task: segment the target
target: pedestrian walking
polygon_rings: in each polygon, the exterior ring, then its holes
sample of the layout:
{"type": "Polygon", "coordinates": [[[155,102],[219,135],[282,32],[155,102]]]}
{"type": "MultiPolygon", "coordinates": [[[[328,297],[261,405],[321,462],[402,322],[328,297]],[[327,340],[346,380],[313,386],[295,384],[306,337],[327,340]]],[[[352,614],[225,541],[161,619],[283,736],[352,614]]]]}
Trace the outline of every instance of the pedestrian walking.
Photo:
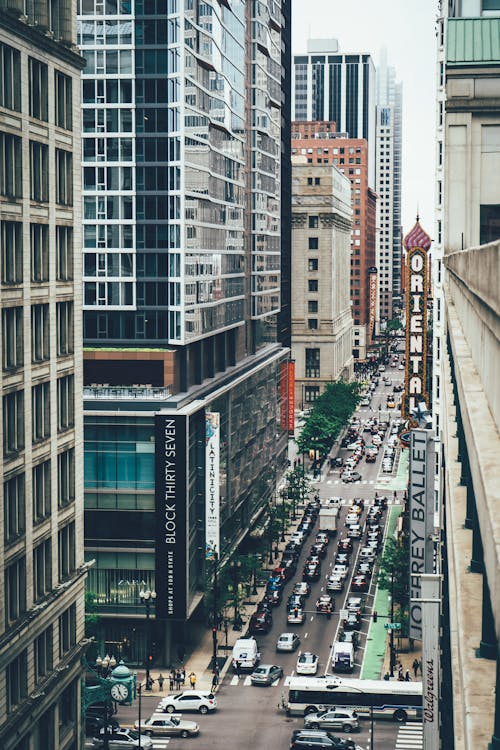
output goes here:
{"type": "Polygon", "coordinates": [[[211,689],[212,693],[216,691],[219,683],[219,679],[218,670],[217,668],[213,675],[211,689]]]}
{"type": "Polygon", "coordinates": [[[414,673],[415,678],[417,677],[419,665],[419,662],[417,658],[415,658],[412,664],[412,666],[414,673]]]}
{"type": "Polygon", "coordinates": [[[241,666],[239,661],[237,659],[235,663],[235,668],[236,674],[239,678],[240,675],[240,672],[241,666]]]}
{"type": "Polygon", "coordinates": [[[177,673],[172,669],[169,674],[169,691],[173,691],[176,686],[177,678],[176,680],[176,675],[177,673]]]}
{"type": "Polygon", "coordinates": [[[159,685],[159,691],[162,692],[163,690],[163,686],[165,679],[162,674],[163,673],[160,673],[157,680],[159,685]]]}
{"type": "Polygon", "coordinates": [[[404,679],[405,679],[406,683],[407,682],[411,681],[411,678],[409,670],[406,670],[404,679]]]}
{"type": "Polygon", "coordinates": [[[180,689],[182,682],[182,676],[180,670],[176,670],[174,676],[175,686],[177,690],[181,690],[180,689]]]}
{"type": "Polygon", "coordinates": [[[191,672],[189,676],[189,679],[191,686],[192,689],[195,689],[196,685],[196,674],[193,672],[191,672]]]}
{"type": "Polygon", "coordinates": [[[186,675],[186,671],[184,666],[183,666],[180,671],[180,674],[183,687],[185,685],[186,675]]]}
{"type": "Polygon", "coordinates": [[[401,663],[400,662],[398,669],[398,679],[401,681],[405,680],[404,679],[403,667],[401,663]]]}

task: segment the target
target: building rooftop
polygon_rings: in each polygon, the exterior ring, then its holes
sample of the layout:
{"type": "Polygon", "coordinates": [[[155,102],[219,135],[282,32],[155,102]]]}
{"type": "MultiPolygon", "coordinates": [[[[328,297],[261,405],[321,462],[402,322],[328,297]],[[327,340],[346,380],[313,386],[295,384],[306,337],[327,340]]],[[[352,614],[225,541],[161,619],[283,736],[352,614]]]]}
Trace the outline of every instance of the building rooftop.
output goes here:
{"type": "Polygon", "coordinates": [[[479,65],[491,65],[500,63],[500,17],[482,17],[480,18],[452,18],[448,20],[446,61],[448,66],[479,65]]]}

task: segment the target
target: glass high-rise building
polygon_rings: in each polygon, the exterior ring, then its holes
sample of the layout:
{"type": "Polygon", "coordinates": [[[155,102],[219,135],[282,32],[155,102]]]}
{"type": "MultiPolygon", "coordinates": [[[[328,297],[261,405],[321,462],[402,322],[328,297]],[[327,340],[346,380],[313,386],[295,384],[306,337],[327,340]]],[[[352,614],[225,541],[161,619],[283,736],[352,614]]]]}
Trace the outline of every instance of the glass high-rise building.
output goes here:
{"type": "Polygon", "coordinates": [[[143,614],[137,580],[158,588],[157,609],[166,622],[155,630],[155,642],[165,657],[187,634],[191,618],[196,616],[209,572],[204,559],[205,475],[204,434],[206,413],[220,413],[220,554],[223,565],[262,512],[272,489],[272,481],[285,460],[287,431],[280,422],[281,381],[290,335],[289,284],[281,306],[282,269],[290,269],[290,242],[282,238],[281,225],[291,212],[281,194],[290,194],[289,133],[290,3],[272,0],[247,4],[241,0],[79,0],[79,40],[87,64],[82,74],[83,120],[85,413],[86,437],[86,556],[97,560],[90,585],[103,611],[102,643],[130,644],[131,658],[140,661],[146,634],[141,620],[131,643],[138,614],[143,614]],[[176,613],[168,612],[159,580],[167,578],[162,558],[161,510],[165,487],[153,470],[165,446],[157,427],[167,414],[176,424],[178,469],[173,489],[184,546],[183,560],[174,577],[178,585],[176,613]],[[123,454],[134,453],[133,463],[123,454]]]}

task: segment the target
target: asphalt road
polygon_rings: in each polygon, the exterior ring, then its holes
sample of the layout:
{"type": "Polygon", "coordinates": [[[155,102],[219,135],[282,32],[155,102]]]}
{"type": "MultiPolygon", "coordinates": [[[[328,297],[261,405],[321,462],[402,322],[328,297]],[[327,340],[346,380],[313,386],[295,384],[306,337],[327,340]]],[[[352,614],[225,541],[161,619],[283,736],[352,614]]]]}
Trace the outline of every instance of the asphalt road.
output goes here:
{"type": "MultiPolygon", "coordinates": [[[[189,740],[175,739],[155,741],[155,747],[181,748],[187,741],[202,750],[271,748],[277,750],[288,749],[292,730],[303,726],[303,719],[299,717],[288,717],[277,708],[282,696],[286,694],[286,677],[295,674],[297,657],[301,651],[311,651],[319,655],[318,675],[331,671],[331,648],[338,635],[339,626],[339,611],[350,594],[350,580],[355,569],[361,542],[354,541],[349,574],[344,591],[335,595],[335,610],[330,620],[315,611],[315,601],[320,594],[326,592],[326,580],[333,565],[338,539],[345,534],[344,521],[349,501],[360,496],[366,501],[361,523],[366,519],[366,508],[373,499],[379,479],[382,445],[376,463],[368,464],[363,458],[357,468],[363,476],[361,482],[350,484],[339,483],[340,472],[326,472],[314,485],[321,498],[337,495],[342,497],[346,503],[341,507],[337,538],[330,540],[326,559],[322,561],[320,580],[311,584],[311,592],[306,605],[307,618],[303,625],[288,625],[286,619],[286,602],[296,580],[301,580],[301,571],[318,527],[318,521],[303,547],[296,574],[285,586],[282,603],[273,610],[273,627],[268,635],[257,636],[262,663],[280,664],[284,669],[284,677],[271,687],[252,687],[248,675],[236,676],[230,669],[221,684],[217,695],[218,709],[213,715],[202,716],[185,714],[184,718],[192,718],[200,724],[200,738],[189,740]],[[294,654],[276,653],[275,645],[280,632],[296,631],[301,639],[301,645],[294,654]]],[[[372,416],[379,418],[379,402],[383,419],[387,413],[391,419],[400,415],[386,408],[386,394],[393,389],[386,387],[381,379],[371,401],[371,407],[358,409],[358,415],[362,420],[372,416]]],[[[373,742],[375,750],[395,749],[399,726],[388,721],[376,721],[373,742]]],[[[375,574],[366,597],[366,610],[362,619],[360,646],[356,653],[356,666],[352,676],[359,676],[371,614],[375,585],[375,574]]],[[[363,719],[361,732],[352,736],[362,748],[370,749],[370,722],[363,719]]],[[[117,718],[123,723],[130,724],[137,718],[137,707],[120,707],[117,718]]],[[[142,714],[149,715],[157,705],[158,697],[144,696],[142,714]]],[[[388,366],[386,374],[390,374],[393,383],[402,381],[403,372],[388,366]]],[[[383,513],[382,521],[385,527],[387,511],[383,513]]],[[[340,455],[346,456],[350,451],[341,450],[340,455]]],[[[385,445],[390,433],[388,429],[384,441],[385,445]]]]}

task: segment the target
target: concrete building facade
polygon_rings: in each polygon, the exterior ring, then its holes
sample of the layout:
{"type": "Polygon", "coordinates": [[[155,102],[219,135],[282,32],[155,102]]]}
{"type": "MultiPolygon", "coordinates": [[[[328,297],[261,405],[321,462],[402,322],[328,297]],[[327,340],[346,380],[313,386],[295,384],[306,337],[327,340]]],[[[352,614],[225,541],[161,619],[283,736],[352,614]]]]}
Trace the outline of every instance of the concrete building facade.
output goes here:
{"type": "Polygon", "coordinates": [[[292,257],[293,279],[292,316],[292,357],[295,361],[295,374],[296,382],[295,401],[302,409],[318,397],[327,383],[343,378],[349,380],[353,374],[352,335],[353,330],[349,291],[345,281],[349,273],[352,211],[350,205],[351,183],[332,166],[313,166],[305,163],[305,157],[295,155],[292,162],[292,257]]]}
{"type": "Polygon", "coordinates": [[[203,595],[213,571],[205,556],[205,412],[220,414],[220,565],[227,564],[234,550],[265,510],[275,476],[286,460],[287,426],[280,426],[281,366],[290,353],[282,345],[290,342],[290,284],[285,288],[285,306],[281,310],[282,269],[289,274],[291,247],[281,236],[281,221],[289,232],[289,207],[282,205],[282,190],[289,196],[289,168],[290,2],[269,0],[255,4],[169,0],[166,4],[138,2],[114,7],[81,0],[79,30],[87,65],[83,72],[85,252],[85,450],[86,556],[97,561],[89,583],[102,611],[101,649],[119,651],[136,663],[144,661],[149,638],[140,587],[156,588],[156,615],[153,619],[153,655],[163,664],[192,637],[191,622],[207,615],[202,610],[203,595]],[[155,465],[165,453],[166,434],[158,431],[167,418],[178,436],[175,500],[178,523],[175,611],[166,611],[165,539],[160,512],[166,496],[165,479],[155,475],[155,465]]]}
{"type": "Polygon", "coordinates": [[[368,162],[369,156],[368,145],[364,139],[347,138],[344,133],[337,133],[333,122],[292,122],[292,155],[304,156],[309,164],[333,164],[339,172],[347,177],[351,184],[351,199],[352,213],[350,287],[352,314],[354,326],[353,335],[353,355],[356,360],[365,360],[373,337],[374,330],[370,330],[370,270],[375,267],[376,255],[376,211],[377,195],[369,188],[368,173],[368,162]]]}
{"type": "Polygon", "coordinates": [[[76,7],[72,1],[27,3],[17,0],[0,3],[0,282],[2,367],[0,373],[3,453],[0,468],[0,744],[3,750],[77,750],[81,745],[81,658],[84,645],[84,591],[86,571],[83,554],[83,485],[78,479],[83,471],[81,276],[80,73],[83,62],[76,48],[76,7]]]}
{"type": "Polygon", "coordinates": [[[500,668],[499,645],[500,630],[499,593],[500,573],[498,465],[500,408],[497,371],[500,365],[500,208],[498,173],[500,166],[500,60],[493,41],[500,39],[500,3],[465,2],[441,4],[438,22],[438,107],[437,238],[434,263],[434,334],[433,419],[442,444],[436,488],[441,501],[443,529],[443,626],[441,643],[443,683],[441,712],[442,746],[463,750],[480,746],[500,748],[500,668]]]}

